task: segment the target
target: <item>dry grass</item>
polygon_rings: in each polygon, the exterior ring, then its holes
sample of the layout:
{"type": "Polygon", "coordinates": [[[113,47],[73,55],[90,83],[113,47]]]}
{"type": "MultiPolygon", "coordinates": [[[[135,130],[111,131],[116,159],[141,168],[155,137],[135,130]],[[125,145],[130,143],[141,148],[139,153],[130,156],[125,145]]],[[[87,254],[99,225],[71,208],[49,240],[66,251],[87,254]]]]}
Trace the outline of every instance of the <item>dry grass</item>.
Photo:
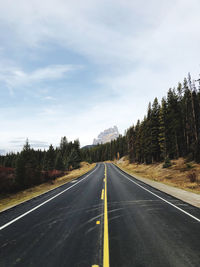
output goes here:
{"type": "Polygon", "coordinates": [[[95,164],[90,164],[82,161],[80,169],[77,169],[72,171],[68,174],[62,177],[57,178],[55,181],[51,182],[44,183],[40,185],[21,191],[15,194],[10,194],[5,196],[1,196],[0,199],[0,211],[2,211],[8,208],[16,205],[23,202],[40,195],[48,191],[64,184],[84,174],[90,170],[95,167],[95,164]]]}
{"type": "Polygon", "coordinates": [[[120,166],[120,167],[131,174],[136,174],[139,176],[151,179],[152,180],[164,183],[173,186],[189,191],[200,194],[200,175],[199,177],[200,169],[200,165],[193,162],[187,163],[185,161],[182,157],[176,160],[171,160],[172,166],[168,168],[163,168],[163,163],[157,163],[148,165],[142,164],[130,164],[126,157],[116,163],[120,166]]]}

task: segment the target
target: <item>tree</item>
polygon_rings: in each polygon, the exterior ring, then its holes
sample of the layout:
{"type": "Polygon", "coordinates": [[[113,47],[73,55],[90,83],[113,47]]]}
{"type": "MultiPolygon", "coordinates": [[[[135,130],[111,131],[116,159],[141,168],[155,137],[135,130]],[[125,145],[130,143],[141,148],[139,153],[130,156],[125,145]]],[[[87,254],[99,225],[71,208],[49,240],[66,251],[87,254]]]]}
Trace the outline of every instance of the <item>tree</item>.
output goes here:
{"type": "Polygon", "coordinates": [[[160,154],[159,137],[159,111],[160,107],[158,103],[158,99],[156,98],[155,98],[152,106],[151,119],[151,146],[152,158],[152,162],[161,160],[160,159],[160,154]]]}
{"type": "Polygon", "coordinates": [[[59,151],[58,150],[55,162],[55,168],[58,170],[65,170],[65,168],[61,152],[59,151]]]}
{"type": "Polygon", "coordinates": [[[36,155],[35,151],[31,149],[29,144],[28,139],[27,139],[22,151],[19,156],[17,161],[16,170],[16,181],[19,187],[21,188],[25,188],[33,185],[38,184],[41,182],[41,170],[39,165],[37,164],[36,155]]]}
{"type": "Polygon", "coordinates": [[[68,159],[68,164],[69,168],[73,168],[76,169],[80,167],[80,163],[81,159],[79,154],[77,150],[78,149],[73,148],[68,159]]]}
{"type": "Polygon", "coordinates": [[[48,171],[49,170],[53,170],[55,167],[56,153],[54,149],[52,143],[49,147],[48,151],[45,153],[44,160],[43,169],[48,171]]]}
{"type": "Polygon", "coordinates": [[[167,126],[166,123],[167,105],[166,101],[163,97],[161,107],[159,111],[159,143],[161,155],[161,158],[164,159],[167,157],[166,137],[166,130],[167,126]]]}

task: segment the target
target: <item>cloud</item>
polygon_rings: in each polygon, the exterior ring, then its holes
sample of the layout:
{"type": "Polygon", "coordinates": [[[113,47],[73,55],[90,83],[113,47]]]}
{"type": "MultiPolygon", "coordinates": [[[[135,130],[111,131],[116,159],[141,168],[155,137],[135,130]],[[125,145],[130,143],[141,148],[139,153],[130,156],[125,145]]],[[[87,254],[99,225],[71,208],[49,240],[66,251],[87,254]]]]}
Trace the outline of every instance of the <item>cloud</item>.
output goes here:
{"type": "MultiPolygon", "coordinates": [[[[92,62],[96,64],[103,64],[110,73],[114,71],[125,72],[131,68],[134,70],[142,67],[154,69],[169,69],[173,63],[175,68],[182,67],[187,71],[185,65],[181,64],[180,60],[198,66],[198,58],[195,54],[198,48],[200,42],[200,38],[197,34],[199,26],[199,16],[198,11],[200,7],[200,2],[197,0],[184,0],[166,1],[162,3],[158,0],[142,1],[113,0],[109,1],[103,0],[86,0],[83,2],[79,0],[72,1],[56,0],[47,0],[41,1],[35,0],[15,2],[11,1],[5,1],[0,4],[0,12],[4,27],[11,31],[13,37],[17,42],[19,46],[42,50],[48,49],[48,43],[53,43],[86,57],[92,62]]],[[[11,45],[9,41],[8,46],[11,45]]]]}
{"type": "Polygon", "coordinates": [[[3,141],[13,132],[14,137],[24,135],[37,140],[45,140],[49,142],[58,143],[61,136],[65,135],[70,139],[80,137],[81,144],[89,144],[98,133],[106,128],[116,124],[122,132],[138,119],[142,119],[146,111],[148,102],[153,100],[155,96],[161,97],[165,95],[169,87],[173,87],[186,76],[189,70],[195,79],[200,71],[199,65],[200,51],[199,53],[200,39],[198,33],[200,26],[199,12],[200,8],[200,0],[172,0],[166,1],[152,0],[148,1],[142,0],[131,1],[127,0],[76,0],[72,1],[68,0],[24,0],[14,1],[9,0],[0,2],[0,11],[1,23],[0,30],[2,38],[0,53],[7,63],[2,65],[0,69],[0,79],[12,91],[16,88],[31,86],[38,89],[41,99],[46,100],[45,106],[36,106],[37,112],[32,112],[32,117],[26,117],[26,107],[19,112],[19,119],[13,116],[16,112],[7,110],[0,112],[6,119],[10,113],[8,122],[1,122],[5,130],[1,134],[3,141]],[[73,70],[77,70],[80,58],[83,62],[85,73],[80,76],[79,72],[70,83],[62,85],[63,89],[56,94],[56,100],[54,92],[59,88],[53,81],[63,81],[73,70]],[[45,85],[45,81],[49,81],[54,85],[45,85]],[[58,50],[61,55],[57,55],[58,50]]]}
{"type": "MultiPolygon", "coordinates": [[[[45,141],[41,141],[37,140],[28,139],[28,141],[31,147],[34,148],[47,148],[49,147],[49,143],[45,141]]],[[[28,138],[17,138],[13,140],[10,140],[9,143],[12,144],[13,148],[17,150],[22,149],[27,139],[28,138]]]]}
{"type": "Polygon", "coordinates": [[[47,100],[51,100],[49,101],[53,100],[55,100],[57,99],[51,96],[45,96],[44,99],[47,100]]]}
{"type": "Polygon", "coordinates": [[[154,30],[154,28],[162,19],[163,15],[170,11],[173,1],[169,1],[161,4],[158,0],[144,1],[130,1],[114,0],[110,1],[102,0],[86,0],[83,2],[79,0],[71,1],[58,0],[30,1],[22,0],[19,2],[7,1],[1,3],[1,18],[5,25],[21,46],[27,46],[31,48],[44,48],[47,41],[52,41],[64,47],[69,48],[80,54],[84,54],[93,61],[100,63],[116,63],[119,61],[125,63],[124,61],[133,62],[141,56],[142,50],[140,47],[146,45],[144,41],[148,42],[147,37],[150,37],[154,30]]]}
{"type": "Polygon", "coordinates": [[[0,67],[0,81],[4,83],[7,87],[12,89],[21,86],[27,86],[31,85],[45,81],[58,80],[56,79],[66,78],[66,74],[76,69],[80,68],[80,66],[64,65],[51,65],[41,68],[39,68],[31,72],[26,72],[19,68],[15,67],[0,67]]]}

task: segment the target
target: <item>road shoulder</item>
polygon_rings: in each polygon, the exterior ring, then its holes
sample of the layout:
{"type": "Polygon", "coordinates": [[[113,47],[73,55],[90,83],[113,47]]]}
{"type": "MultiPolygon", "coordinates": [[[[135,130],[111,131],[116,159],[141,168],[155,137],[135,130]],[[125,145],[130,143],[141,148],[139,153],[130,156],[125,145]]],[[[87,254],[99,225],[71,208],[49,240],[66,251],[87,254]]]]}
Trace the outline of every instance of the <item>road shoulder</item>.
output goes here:
{"type": "Polygon", "coordinates": [[[144,183],[145,183],[161,191],[179,199],[196,207],[200,208],[200,195],[174,187],[164,184],[160,182],[153,181],[147,178],[145,178],[137,174],[132,174],[130,173],[119,165],[117,164],[115,164],[117,167],[129,175],[144,183]]]}

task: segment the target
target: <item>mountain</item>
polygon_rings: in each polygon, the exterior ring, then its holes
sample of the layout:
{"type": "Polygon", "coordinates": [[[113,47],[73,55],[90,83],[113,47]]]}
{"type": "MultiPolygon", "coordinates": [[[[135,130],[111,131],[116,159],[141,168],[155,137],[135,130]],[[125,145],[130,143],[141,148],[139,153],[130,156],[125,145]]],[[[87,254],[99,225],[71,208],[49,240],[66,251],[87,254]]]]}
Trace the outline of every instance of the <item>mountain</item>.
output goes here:
{"type": "Polygon", "coordinates": [[[98,135],[97,139],[94,139],[93,144],[93,145],[102,144],[109,142],[112,140],[115,140],[118,136],[119,138],[119,132],[117,126],[112,127],[108,129],[105,130],[98,135]]]}

